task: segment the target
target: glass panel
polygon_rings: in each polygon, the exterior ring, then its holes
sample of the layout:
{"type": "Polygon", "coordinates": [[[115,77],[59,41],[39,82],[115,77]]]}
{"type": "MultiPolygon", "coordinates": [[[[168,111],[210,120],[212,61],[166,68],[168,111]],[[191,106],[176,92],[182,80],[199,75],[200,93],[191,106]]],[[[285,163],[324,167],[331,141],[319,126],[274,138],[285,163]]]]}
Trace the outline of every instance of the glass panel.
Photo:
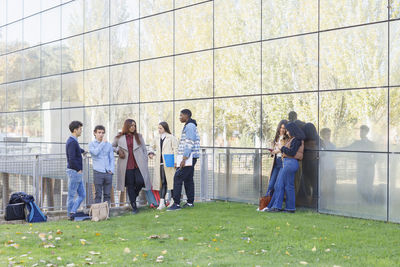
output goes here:
{"type": "Polygon", "coordinates": [[[61,4],[60,0],[42,0],[42,10],[45,10],[61,4]]]}
{"type": "Polygon", "coordinates": [[[24,17],[26,17],[33,14],[40,12],[41,4],[41,0],[30,0],[28,1],[24,1],[24,17]]]}
{"type": "Polygon", "coordinates": [[[175,57],[175,99],[189,99],[205,97],[213,97],[213,51],[206,51],[204,52],[184,55],[175,57]]]}
{"type": "MultiPolygon", "coordinates": [[[[100,107],[85,108],[85,120],[83,129],[84,135],[83,142],[88,143],[90,143],[94,138],[93,131],[96,125],[102,125],[107,129],[109,129],[109,106],[102,106],[100,107]]],[[[109,139],[109,141],[111,141],[112,142],[113,141],[109,139]]]]}
{"type": "Polygon", "coordinates": [[[396,0],[389,0],[390,12],[390,18],[393,19],[400,18],[400,2],[396,0]]]}
{"type": "Polygon", "coordinates": [[[262,7],[263,11],[262,18],[263,39],[267,39],[276,37],[294,35],[309,32],[314,32],[318,30],[318,0],[299,0],[277,1],[262,0],[262,7]]]}
{"type": "Polygon", "coordinates": [[[18,111],[22,109],[22,83],[20,82],[16,82],[18,83],[12,83],[7,85],[7,111],[18,111]]]}
{"type": "Polygon", "coordinates": [[[215,17],[214,15],[215,25],[215,44],[217,47],[240,43],[255,41],[261,39],[261,8],[260,0],[244,0],[234,1],[216,0],[214,3],[215,17]]]}
{"type": "Polygon", "coordinates": [[[226,146],[233,147],[260,147],[260,97],[236,97],[238,98],[216,99],[214,103],[214,115],[215,133],[214,138],[216,147],[226,146]]]}
{"type": "Polygon", "coordinates": [[[400,163],[400,155],[398,154],[392,154],[391,153],[390,158],[389,175],[390,173],[389,182],[389,186],[390,190],[389,195],[389,221],[396,222],[400,223],[400,210],[398,209],[400,202],[400,167],[399,169],[400,163]]]}
{"type": "Polygon", "coordinates": [[[24,48],[25,48],[38,45],[41,41],[40,36],[41,38],[41,34],[40,27],[41,25],[40,20],[40,14],[27,18],[23,20],[24,29],[24,34],[23,38],[24,44],[24,48]]]}
{"type": "Polygon", "coordinates": [[[41,93],[40,80],[38,79],[34,79],[36,80],[31,80],[23,82],[23,96],[22,94],[23,100],[23,109],[26,110],[40,109],[41,107],[41,93]]]}
{"type": "Polygon", "coordinates": [[[7,55],[7,82],[17,81],[18,80],[22,80],[23,76],[22,75],[23,51],[22,51],[10,54],[7,55]]]}
{"type": "Polygon", "coordinates": [[[400,152],[400,120],[399,116],[400,112],[400,88],[390,88],[390,101],[389,99],[390,105],[389,109],[390,115],[389,120],[389,129],[390,137],[389,135],[390,145],[389,150],[392,152],[400,152]]]}
{"type": "Polygon", "coordinates": [[[322,89],[353,88],[387,85],[387,69],[388,61],[387,41],[388,35],[386,23],[378,24],[321,33],[320,41],[321,87],[322,89]]]}
{"type": "MultiPolygon", "coordinates": [[[[263,96],[263,113],[262,118],[263,122],[263,147],[269,147],[272,141],[275,136],[277,127],[279,123],[283,119],[294,122],[299,126],[303,128],[306,123],[313,124],[316,129],[318,126],[318,93],[300,93],[302,94],[276,95],[263,96]]],[[[309,128],[313,128],[310,124],[309,128]]]]}
{"type": "Polygon", "coordinates": [[[221,49],[215,51],[215,95],[217,96],[259,94],[260,92],[260,80],[261,76],[260,72],[260,44],[253,44],[249,45],[245,45],[221,49]]]}
{"type": "MultiPolygon", "coordinates": [[[[183,127],[184,126],[179,120],[180,111],[183,109],[187,109],[191,110],[192,114],[192,118],[196,120],[198,125],[198,131],[200,138],[200,142],[201,146],[213,146],[213,102],[211,99],[209,100],[183,101],[175,102],[175,113],[174,118],[175,122],[175,126],[174,130],[176,137],[180,138],[183,127]]],[[[172,125],[169,126],[172,128],[172,125]]]]}
{"type": "Polygon", "coordinates": [[[5,143],[3,143],[5,138],[7,134],[7,127],[8,127],[6,118],[6,114],[0,114],[0,149],[0,154],[5,154],[6,150],[5,143]]]}
{"type": "Polygon", "coordinates": [[[332,140],[337,149],[355,151],[387,151],[387,108],[388,104],[387,95],[387,89],[372,89],[368,90],[341,91],[329,92],[320,93],[320,129],[327,128],[331,130],[332,140]]]}
{"type": "MultiPolygon", "coordinates": [[[[26,137],[28,142],[40,142],[42,141],[43,133],[43,124],[41,111],[32,111],[28,112],[24,112],[23,114],[24,118],[23,136],[26,137]]],[[[28,153],[29,153],[32,148],[28,148],[28,153]]],[[[39,145],[40,147],[40,144],[36,144],[36,146],[39,145]]]]}
{"type": "Polygon", "coordinates": [[[0,84],[6,82],[6,70],[7,56],[3,55],[5,56],[0,56],[0,84]]]}
{"type": "Polygon", "coordinates": [[[158,123],[164,121],[168,122],[171,132],[173,127],[173,102],[165,102],[167,103],[162,103],[140,104],[140,127],[139,132],[142,134],[146,144],[152,145],[154,141],[159,136],[158,131],[158,123]]]}
{"type": "Polygon", "coordinates": [[[4,25],[8,22],[6,20],[7,4],[7,0],[0,0],[0,26],[4,25]]]}
{"type": "Polygon", "coordinates": [[[109,0],[85,0],[85,31],[89,31],[104,27],[109,26],[109,0]]]}
{"type": "Polygon", "coordinates": [[[50,76],[52,77],[42,78],[41,80],[41,84],[42,104],[42,108],[46,109],[55,108],[60,108],[61,106],[61,76],[50,76]]]}
{"type": "Polygon", "coordinates": [[[250,203],[258,203],[258,198],[260,194],[260,162],[261,155],[258,149],[215,149],[214,166],[215,166],[214,183],[214,198],[250,203]]]}
{"type": "Polygon", "coordinates": [[[104,68],[100,69],[96,69],[87,71],[84,72],[84,81],[85,101],[85,105],[101,105],[109,103],[109,68],[104,68]]]}
{"type": "Polygon", "coordinates": [[[396,21],[394,22],[390,22],[390,58],[389,56],[390,64],[390,85],[400,85],[400,62],[396,59],[400,58],[400,21],[396,21]]]}
{"type": "Polygon", "coordinates": [[[263,42],[262,46],[263,62],[262,68],[263,72],[263,93],[289,92],[294,91],[305,91],[318,90],[318,34],[309,35],[284,39],[263,42]]]}
{"type": "Polygon", "coordinates": [[[205,0],[175,0],[175,8],[179,8],[190,5],[202,2],[205,0]]]}
{"type": "Polygon", "coordinates": [[[387,0],[365,1],[329,0],[320,0],[320,25],[321,29],[344,27],[345,26],[368,23],[385,20],[387,19],[387,0]]]}
{"type": "Polygon", "coordinates": [[[140,101],[152,101],[173,99],[173,62],[172,58],[161,58],[163,59],[151,60],[142,62],[140,68],[140,78],[141,82],[140,89],[140,101]]]}
{"type": "Polygon", "coordinates": [[[56,74],[60,73],[61,69],[61,43],[62,42],[58,41],[56,42],[41,46],[42,50],[41,64],[42,76],[56,74]]]}
{"type": "Polygon", "coordinates": [[[110,5],[111,13],[111,25],[138,18],[139,16],[139,0],[112,0],[111,2],[110,0],[111,7],[110,5]]]}
{"type": "Polygon", "coordinates": [[[7,117],[7,137],[21,137],[22,135],[23,123],[23,119],[22,112],[17,112],[19,113],[8,113],[6,117],[7,117]]]}
{"type": "Polygon", "coordinates": [[[83,0],[76,0],[62,6],[62,36],[63,38],[74,35],[79,34],[83,32],[83,22],[84,24],[83,13],[84,7],[83,0]]]}
{"type": "Polygon", "coordinates": [[[6,52],[6,27],[0,27],[0,55],[5,54],[6,52]]]}
{"type": "Polygon", "coordinates": [[[90,33],[84,35],[84,45],[85,49],[84,60],[84,64],[85,68],[92,68],[100,66],[109,65],[109,28],[102,30],[90,33]]]}
{"type": "Polygon", "coordinates": [[[141,59],[157,57],[168,55],[171,55],[173,52],[173,14],[171,13],[164,14],[147,18],[140,21],[141,25],[140,26],[140,55],[141,59]]]}
{"type": "Polygon", "coordinates": [[[62,72],[68,72],[81,70],[83,67],[83,37],[84,36],[81,35],[67,39],[62,40],[62,72]]]}
{"type": "Polygon", "coordinates": [[[156,0],[158,1],[150,0],[141,0],[140,3],[140,16],[142,17],[162,12],[173,9],[173,0],[156,0]]]}
{"type": "Polygon", "coordinates": [[[175,22],[176,31],[175,35],[176,45],[175,52],[180,53],[211,48],[213,45],[213,4],[214,3],[210,2],[205,4],[199,5],[179,10],[176,11],[175,19],[176,23],[175,22]]]}
{"type": "Polygon", "coordinates": [[[23,0],[7,0],[7,23],[8,23],[21,19],[23,15],[23,0]]]}
{"type": "MultiPolygon", "coordinates": [[[[71,134],[70,130],[69,129],[69,125],[72,121],[76,120],[82,122],[84,125],[83,130],[83,134],[81,135],[84,135],[84,133],[86,125],[84,121],[84,109],[82,108],[71,108],[67,109],[63,109],[62,112],[61,128],[60,126],[61,132],[61,142],[65,143],[71,134]]],[[[78,140],[79,143],[83,142],[83,136],[81,136],[78,140]]]]}
{"type": "Polygon", "coordinates": [[[118,132],[122,130],[124,122],[127,119],[134,119],[140,127],[139,122],[139,104],[130,104],[128,105],[122,105],[110,106],[110,120],[109,141],[112,142],[114,137],[118,134],[118,132]]]}
{"type": "Polygon", "coordinates": [[[334,214],[366,218],[385,220],[387,208],[386,202],[387,194],[387,154],[368,153],[330,152],[320,152],[320,193],[319,210],[323,212],[334,214]]]}
{"type": "Polygon", "coordinates": [[[40,76],[40,56],[41,54],[40,47],[33,47],[35,48],[27,49],[21,52],[24,56],[23,61],[24,74],[24,78],[26,79],[38,77],[40,76]]]}
{"type": "Polygon", "coordinates": [[[5,112],[7,111],[6,100],[6,85],[0,85],[0,114],[1,112],[5,112]]]}
{"type": "Polygon", "coordinates": [[[84,106],[83,98],[84,100],[83,81],[83,72],[76,72],[78,73],[74,73],[63,75],[62,78],[62,107],[84,106]]]}
{"type": "Polygon", "coordinates": [[[62,8],[58,7],[42,13],[42,22],[41,39],[42,43],[45,43],[53,41],[60,39],[61,35],[61,27],[60,23],[61,23],[60,17],[61,13],[61,9],[62,8]]]}
{"type": "Polygon", "coordinates": [[[110,102],[114,104],[115,103],[126,103],[139,102],[139,63],[133,63],[131,64],[126,64],[114,66],[110,68],[111,73],[110,74],[111,81],[110,96],[111,97],[110,102]]]}
{"type": "Polygon", "coordinates": [[[22,49],[22,31],[22,25],[23,27],[22,21],[21,21],[11,24],[6,27],[7,31],[7,52],[9,53],[18,50],[22,49]]]}
{"type": "Polygon", "coordinates": [[[139,59],[139,21],[133,21],[133,22],[122,24],[111,28],[111,64],[120,63],[130,61],[134,61],[139,59]]]}

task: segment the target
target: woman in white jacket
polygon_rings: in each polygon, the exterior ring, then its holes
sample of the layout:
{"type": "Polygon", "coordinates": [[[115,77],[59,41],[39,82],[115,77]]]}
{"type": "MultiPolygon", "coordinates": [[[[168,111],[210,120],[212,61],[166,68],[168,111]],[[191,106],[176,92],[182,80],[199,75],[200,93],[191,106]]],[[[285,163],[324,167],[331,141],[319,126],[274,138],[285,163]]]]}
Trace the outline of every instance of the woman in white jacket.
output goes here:
{"type": "MultiPolygon", "coordinates": [[[[153,190],[160,190],[160,203],[158,209],[160,210],[166,207],[165,202],[165,197],[168,190],[172,191],[173,187],[173,182],[175,171],[174,165],[167,167],[166,164],[167,161],[165,155],[171,158],[171,154],[174,159],[174,163],[177,154],[178,144],[177,138],[172,135],[167,122],[160,122],[158,126],[158,130],[160,135],[159,138],[155,139],[153,146],[153,151],[155,150],[156,162],[155,166],[160,166],[160,171],[155,171],[155,176],[153,180],[153,190]]],[[[150,159],[154,157],[154,152],[151,152],[149,154],[150,159]]]]}

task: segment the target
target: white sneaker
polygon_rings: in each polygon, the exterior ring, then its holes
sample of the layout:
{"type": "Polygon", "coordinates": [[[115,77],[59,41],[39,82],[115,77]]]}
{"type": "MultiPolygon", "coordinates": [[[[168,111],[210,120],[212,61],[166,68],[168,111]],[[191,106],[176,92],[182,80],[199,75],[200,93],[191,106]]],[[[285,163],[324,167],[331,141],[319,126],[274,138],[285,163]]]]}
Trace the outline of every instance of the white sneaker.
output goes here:
{"type": "Polygon", "coordinates": [[[157,210],[161,210],[167,207],[165,205],[165,200],[164,199],[160,199],[160,203],[157,209],[157,210]]]}
{"type": "Polygon", "coordinates": [[[264,212],[270,210],[268,209],[270,208],[266,207],[260,211],[264,212]]]}
{"type": "Polygon", "coordinates": [[[172,198],[168,206],[168,208],[172,207],[173,203],[174,205],[174,201],[172,198]]]}

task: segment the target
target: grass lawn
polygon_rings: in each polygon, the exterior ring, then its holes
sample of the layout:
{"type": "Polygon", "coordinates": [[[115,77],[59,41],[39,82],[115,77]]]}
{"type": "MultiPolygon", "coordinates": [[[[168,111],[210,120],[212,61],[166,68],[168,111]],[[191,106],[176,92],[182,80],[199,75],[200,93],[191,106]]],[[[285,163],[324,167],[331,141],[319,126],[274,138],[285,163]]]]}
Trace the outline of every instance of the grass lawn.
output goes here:
{"type": "Polygon", "coordinates": [[[395,266],[400,264],[400,225],[381,222],[324,215],[309,211],[299,211],[294,214],[255,212],[256,206],[238,203],[213,202],[196,204],[196,208],[170,212],[161,212],[145,208],[137,215],[128,214],[100,222],[73,222],[65,221],[36,224],[12,225],[0,225],[0,238],[3,245],[0,248],[0,266],[33,266],[82,266],[88,264],[114,266],[162,266],[280,266],[284,265],[299,266],[395,266]]]}

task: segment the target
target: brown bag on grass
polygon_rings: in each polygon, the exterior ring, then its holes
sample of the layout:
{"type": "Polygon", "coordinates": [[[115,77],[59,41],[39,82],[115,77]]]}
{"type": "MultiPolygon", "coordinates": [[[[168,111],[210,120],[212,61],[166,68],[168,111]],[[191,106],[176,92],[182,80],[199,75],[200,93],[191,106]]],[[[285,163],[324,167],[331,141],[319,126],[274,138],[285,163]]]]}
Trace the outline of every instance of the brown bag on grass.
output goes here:
{"type": "Polygon", "coordinates": [[[259,200],[259,209],[260,211],[267,207],[270,202],[272,198],[273,197],[269,195],[267,196],[261,197],[259,200]]]}
{"type": "Polygon", "coordinates": [[[108,202],[104,202],[102,203],[92,204],[90,208],[89,215],[90,216],[92,217],[91,221],[98,221],[105,220],[109,218],[109,209],[108,202]]]}

